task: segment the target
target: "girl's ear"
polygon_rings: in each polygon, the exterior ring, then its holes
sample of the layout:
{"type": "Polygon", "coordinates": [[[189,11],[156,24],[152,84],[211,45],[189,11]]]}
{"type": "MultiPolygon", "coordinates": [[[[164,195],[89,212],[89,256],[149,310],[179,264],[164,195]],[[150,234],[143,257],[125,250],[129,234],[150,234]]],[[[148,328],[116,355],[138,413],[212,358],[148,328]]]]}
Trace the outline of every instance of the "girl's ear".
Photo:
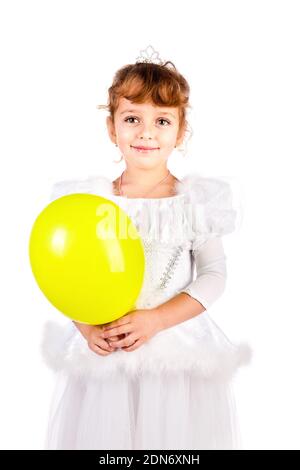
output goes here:
{"type": "Polygon", "coordinates": [[[113,143],[116,143],[116,135],[114,129],[114,127],[111,116],[107,116],[106,118],[106,122],[107,128],[110,138],[113,143]]]}
{"type": "Polygon", "coordinates": [[[185,130],[183,127],[181,131],[180,130],[177,137],[176,144],[177,147],[181,145],[182,144],[184,139],[184,134],[185,130]]]}

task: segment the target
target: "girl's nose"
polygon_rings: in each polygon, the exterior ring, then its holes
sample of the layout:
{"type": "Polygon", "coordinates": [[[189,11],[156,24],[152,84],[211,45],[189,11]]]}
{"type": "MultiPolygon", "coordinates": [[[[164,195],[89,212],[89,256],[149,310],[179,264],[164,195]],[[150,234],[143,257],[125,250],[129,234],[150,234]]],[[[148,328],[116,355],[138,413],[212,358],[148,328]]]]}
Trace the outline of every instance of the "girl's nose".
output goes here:
{"type": "Polygon", "coordinates": [[[153,140],[153,136],[151,132],[146,130],[144,130],[141,134],[140,132],[139,139],[140,139],[144,141],[149,141],[153,140]]]}

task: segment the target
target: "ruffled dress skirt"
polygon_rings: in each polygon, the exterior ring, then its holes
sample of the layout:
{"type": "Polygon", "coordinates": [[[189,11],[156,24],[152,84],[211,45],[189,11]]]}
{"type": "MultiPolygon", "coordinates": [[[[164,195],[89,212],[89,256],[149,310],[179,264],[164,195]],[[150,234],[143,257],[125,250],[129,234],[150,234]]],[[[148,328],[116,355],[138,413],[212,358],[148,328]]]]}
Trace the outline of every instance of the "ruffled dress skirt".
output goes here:
{"type": "Polygon", "coordinates": [[[239,367],[249,363],[252,352],[247,343],[233,344],[205,311],[197,317],[162,331],[134,351],[128,352],[119,349],[106,356],[101,356],[90,350],[85,340],[71,321],[64,326],[51,322],[46,322],[42,344],[43,357],[49,367],[57,373],[49,414],[48,428],[46,433],[45,448],[55,450],[111,450],[115,449],[162,450],[185,450],[190,449],[205,450],[242,449],[242,441],[235,400],[232,379],[239,367]]]}

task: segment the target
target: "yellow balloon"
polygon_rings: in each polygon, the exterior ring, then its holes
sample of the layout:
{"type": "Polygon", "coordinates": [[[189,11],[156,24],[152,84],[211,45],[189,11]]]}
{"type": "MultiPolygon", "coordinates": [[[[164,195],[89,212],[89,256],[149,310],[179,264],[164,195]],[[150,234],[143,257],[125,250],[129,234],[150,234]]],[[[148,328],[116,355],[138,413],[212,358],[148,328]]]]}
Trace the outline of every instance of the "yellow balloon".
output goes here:
{"type": "Polygon", "coordinates": [[[64,196],[51,202],[38,216],[32,227],[29,243],[29,256],[32,271],[39,287],[50,302],[62,313],[73,320],[89,324],[103,324],[117,319],[135,308],[135,302],[143,284],[145,265],[143,245],[138,231],[127,214],[115,203],[101,196],[77,193],[64,196]]]}

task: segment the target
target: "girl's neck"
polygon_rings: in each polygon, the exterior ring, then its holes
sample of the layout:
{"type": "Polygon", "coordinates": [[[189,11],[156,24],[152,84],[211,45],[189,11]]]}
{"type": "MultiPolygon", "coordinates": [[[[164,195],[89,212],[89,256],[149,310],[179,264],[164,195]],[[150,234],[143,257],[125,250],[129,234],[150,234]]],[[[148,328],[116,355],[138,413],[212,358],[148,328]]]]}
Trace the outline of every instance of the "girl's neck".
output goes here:
{"type": "MultiPolygon", "coordinates": [[[[133,172],[127,169],[124,172],[122,178],[122,190],[128,198],[140,198],[149,190],[155,186],[158,182],[168,175],[169,171],[165,166],[164,168],[164,172],[157,172],[149,174],[150,170],[134,170],[133,172]]],[[[174,196],[175,192],[175,184],[178,180],[175,176],[170,173],[167,179],[155,189],[149,193],[148,198],[157,198],[174,196]]],[[[120,195],[119,191],[120,177],[113,181],[115,195],[120,195]]]]}
{"type": "MultiPolygon", "coordinates": [[[[154,187],[157,183],[167,176],[169,171],[167,167],[152,169],[137,169],[136,168],[132,169],[128,167],[124,170],[122,177],[122,185],[130,185],[144,188],[145,191],[148,188],[154,187]]],[[[172,177],[171,173],[169,177],[165,183],[172,181],[172,177]]]]}

